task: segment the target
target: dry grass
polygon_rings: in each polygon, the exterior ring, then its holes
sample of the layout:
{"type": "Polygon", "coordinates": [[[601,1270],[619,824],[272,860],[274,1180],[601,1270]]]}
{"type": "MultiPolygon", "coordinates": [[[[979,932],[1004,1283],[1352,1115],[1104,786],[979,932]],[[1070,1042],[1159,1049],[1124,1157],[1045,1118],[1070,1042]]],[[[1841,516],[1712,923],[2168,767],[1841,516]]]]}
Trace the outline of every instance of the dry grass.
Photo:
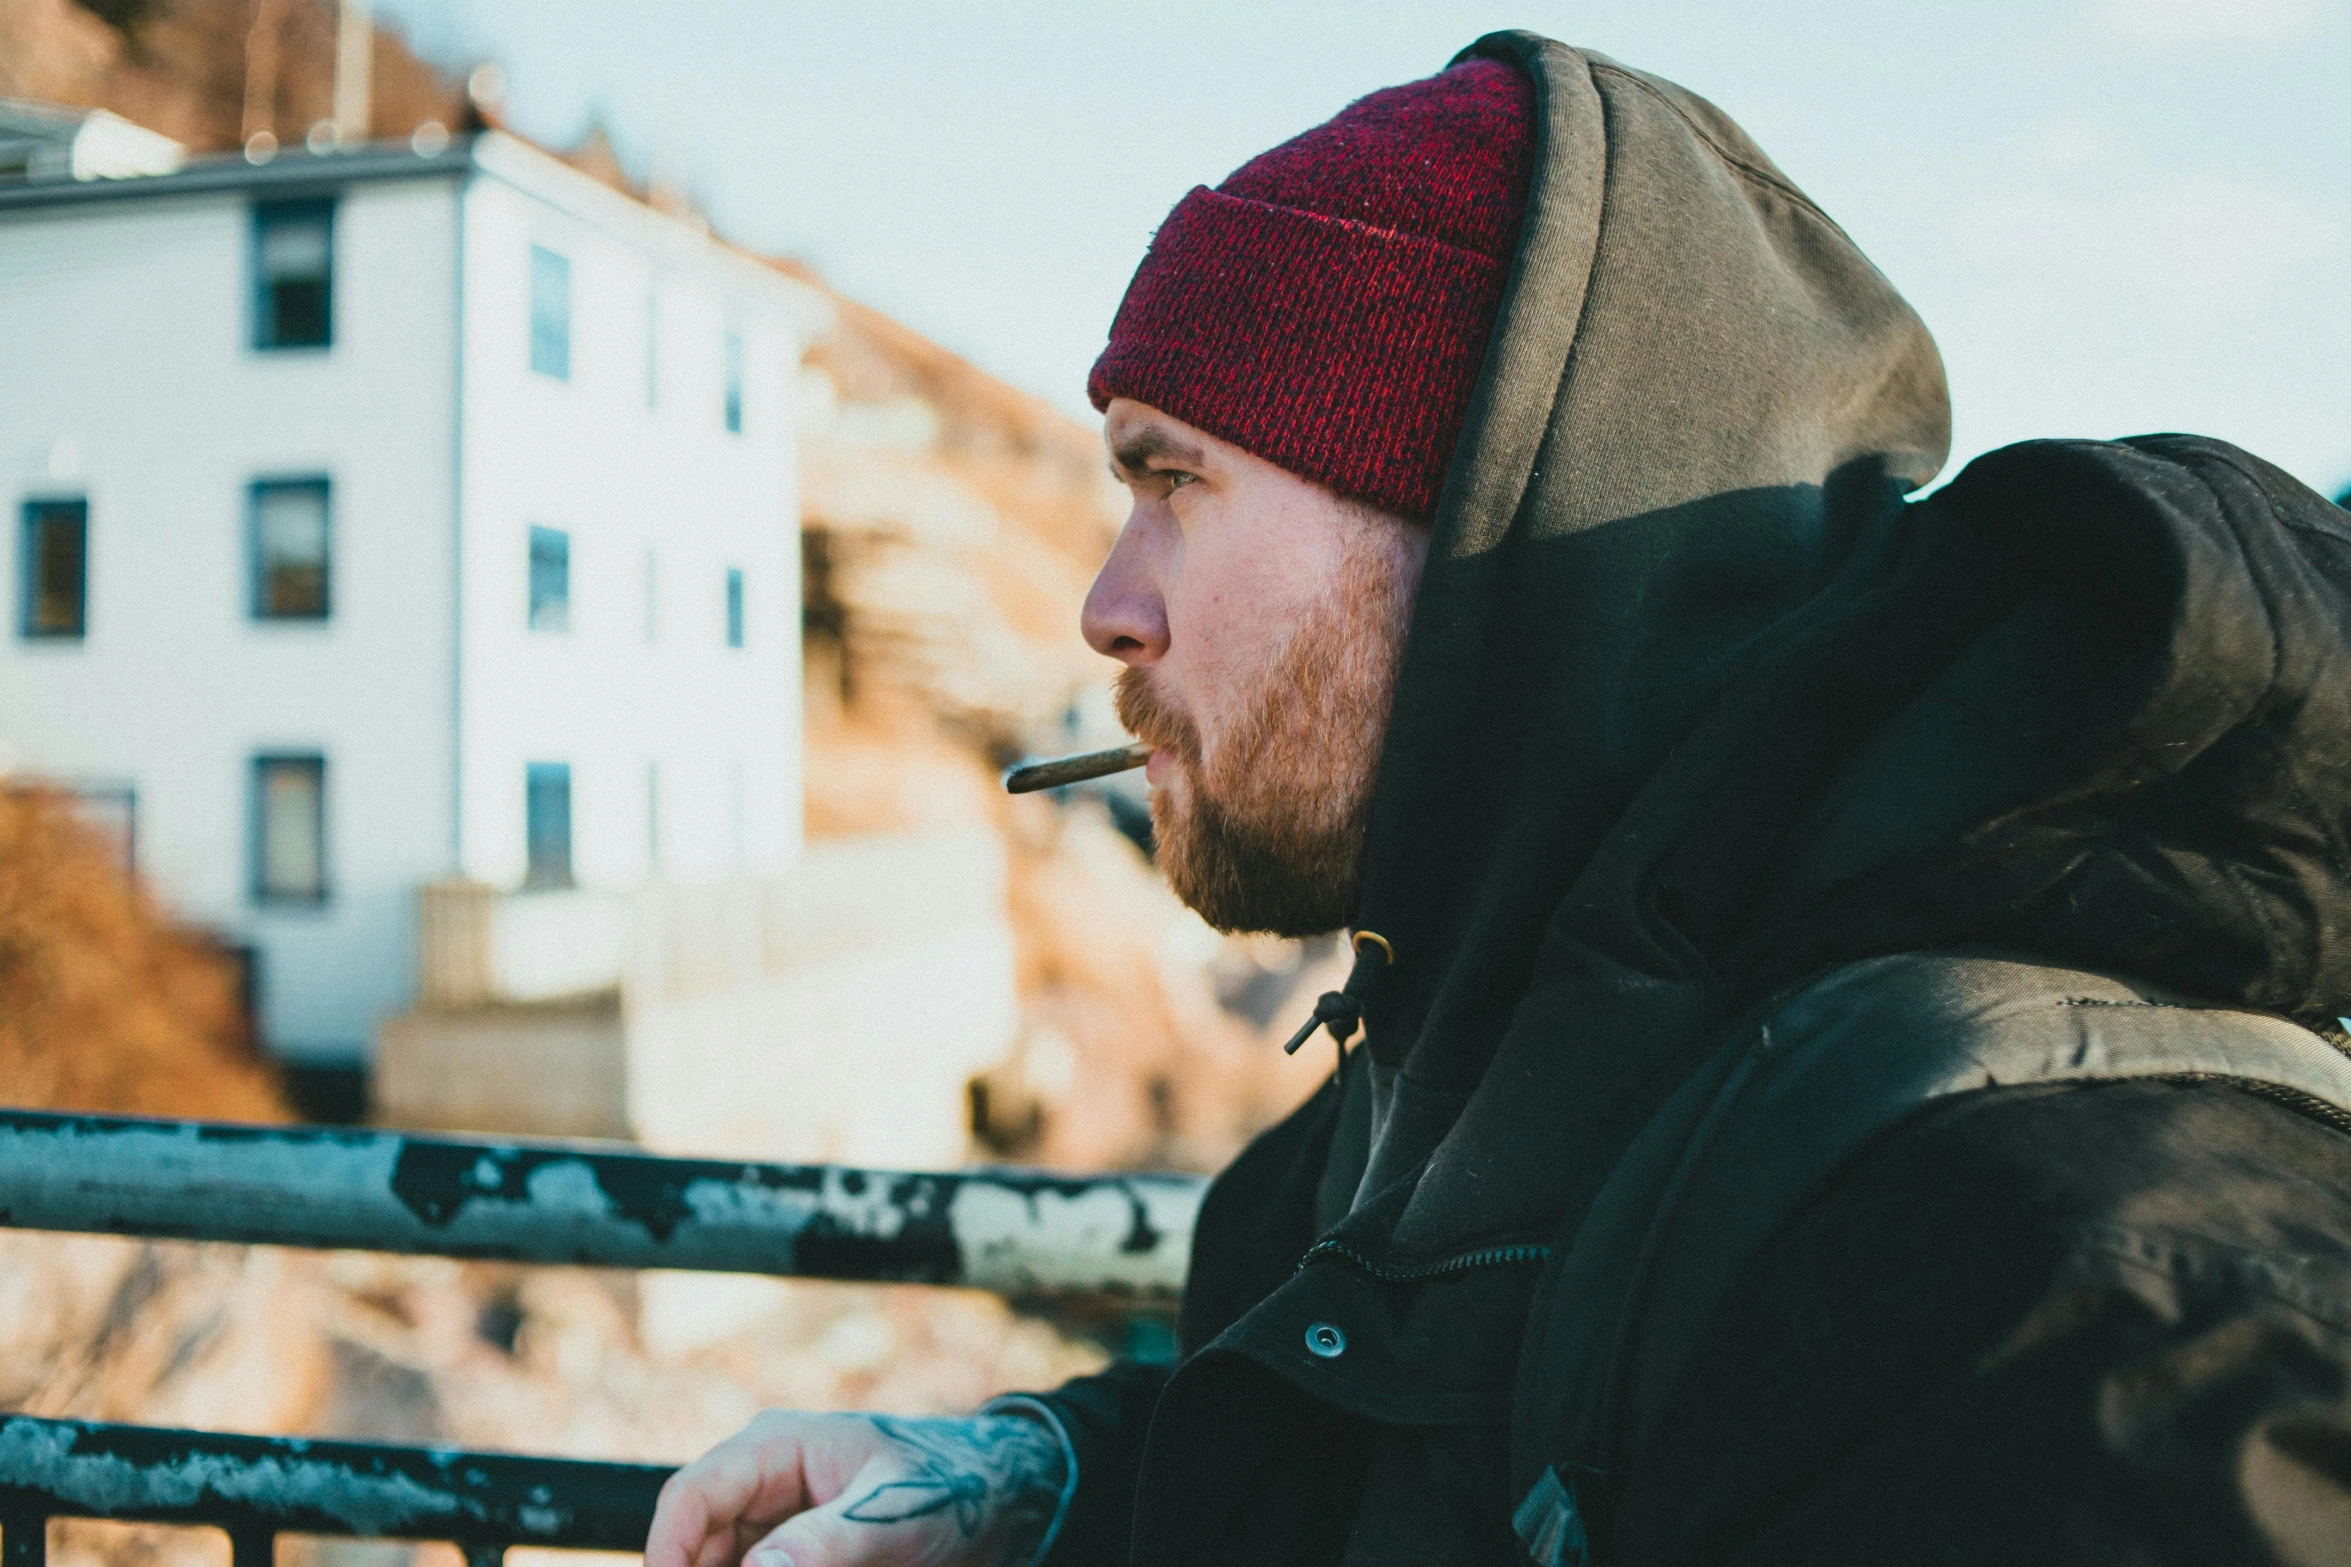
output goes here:
{"type": "Polygon", "coordinates": [[[24,1107],[262,1121],[290,1119],[273,1077],[246,1035],[233,964],[173,922],[115,866],[110,846],[79,822],[66,799],[41,790],[0,789],[0,1103],[24,1107]]]}

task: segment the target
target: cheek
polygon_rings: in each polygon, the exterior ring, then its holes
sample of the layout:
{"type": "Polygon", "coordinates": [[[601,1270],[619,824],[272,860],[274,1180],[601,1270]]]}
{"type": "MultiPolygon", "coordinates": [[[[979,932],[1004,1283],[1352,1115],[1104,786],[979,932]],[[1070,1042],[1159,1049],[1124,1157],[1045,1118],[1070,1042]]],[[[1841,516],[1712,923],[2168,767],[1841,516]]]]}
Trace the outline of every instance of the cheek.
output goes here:
{"type": "Polygon", "coordinates": [[[1286,618],[1284,610],[1267,603],[1259,585],[1237,571],[1229,577],[1202,575],[1168,598],[1170,645],[1167,674],[1174,678],[1207,746],[1213,750],[1220,730],[1254,697],[1287,641],[1280,627],[1286,618]]]}
{"type": "Polygon", "coordinates": [[[1324,493],[1284,480],[1298,495],[1269,482],[1206,496],[1183,517],[1180,565],[1164,583],[1170,648],[1162,678],[1199,725],[1203,747],[1212,753],[1231,724],[1253,712],[1299,626],[1328,619],[1328,597],[1340,583],[1342,526],[1354,522],[1333,512],[1324,493]]]}

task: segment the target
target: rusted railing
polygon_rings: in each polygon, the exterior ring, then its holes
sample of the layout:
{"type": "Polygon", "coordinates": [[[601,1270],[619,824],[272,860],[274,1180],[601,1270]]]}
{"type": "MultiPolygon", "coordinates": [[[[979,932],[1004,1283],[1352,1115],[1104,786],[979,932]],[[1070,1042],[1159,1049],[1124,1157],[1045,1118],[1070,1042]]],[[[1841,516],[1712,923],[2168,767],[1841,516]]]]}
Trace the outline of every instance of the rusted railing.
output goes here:
{"type": "MultiPolygon", "coordinates": [[[[648,1267],[974,1287],[1023,1296],[1115,1295],[1139,1302],[1169,1302],[1180,1292],[1203,1183],[1197,1177],[1139,1174],[1076,1176],[998,1169],[921,1173],[670,1158],[596,1145],[425,1137],[391,1133],[0,1111],[0,1227],[636,1268],[648,1267]]],[[[448,1540],[467,1552],[470,1567],[493,1567],[509,1544],[631,1551],[641,1546],[663,1467],[107,1425],[0,1416],[0,1567],[43,1567],[47,1519],[60,1516],[219,1527],[230,1536],[235,1567],[268,1567],[278,1533],[448,1540]]]]}
{"type": "Polygon", "coordinates": [[[44,1567],[47,1521],[58,1516],[220,1528],[230,1539],[233,1567],[271,1567],[279,1533],[440,1540],[457,1544],[473,1567],[497,1567],[508,1545],[524,1544],[623,1551],[639,1550],[667,1467],[222,1434],[18,1417],[0,1419],[0,1560],[8,1567],[44,1567]]]}

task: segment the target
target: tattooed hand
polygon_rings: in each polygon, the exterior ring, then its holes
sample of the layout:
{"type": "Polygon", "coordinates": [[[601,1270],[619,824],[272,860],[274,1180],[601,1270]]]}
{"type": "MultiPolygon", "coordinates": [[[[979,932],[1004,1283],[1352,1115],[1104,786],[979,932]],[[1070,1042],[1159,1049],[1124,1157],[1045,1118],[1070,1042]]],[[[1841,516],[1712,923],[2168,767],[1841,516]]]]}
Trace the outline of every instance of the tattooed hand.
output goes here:
{"type": "Polygon", "coordinates": [[[671,1478],[661,1493],[645,1551],[645,1567],[1026,1567],[1047,1541],[1070,1478],[1060,1435],[1043,1419],[1017,1413],[929,1419],[771,1411],[671,1478]]]}

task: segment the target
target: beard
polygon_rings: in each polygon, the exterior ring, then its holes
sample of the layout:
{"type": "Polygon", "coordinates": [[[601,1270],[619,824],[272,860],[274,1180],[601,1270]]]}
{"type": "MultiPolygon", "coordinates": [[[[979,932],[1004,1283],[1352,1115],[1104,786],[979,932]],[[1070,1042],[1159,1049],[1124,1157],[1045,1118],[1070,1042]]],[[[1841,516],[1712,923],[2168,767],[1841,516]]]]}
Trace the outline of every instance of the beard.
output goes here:
{"type": "Polygon", "coordinates": [[[1343,928],[1355,917],[1374,786],[1410,609],[1411,581],[1379,522],[1369,517],[1342,559],[1339,590],[1298,627],[1229,737],[1206,760],[1196,724],[1153,689],[1147,668],[1130,666],[1116,679],[1116,712],[1131,734],[1171,754],[1187,787],[1153,789],[1150,803],[1159,863],[1178,897],[1217,930],[1303,937],[1343,928]]]}

